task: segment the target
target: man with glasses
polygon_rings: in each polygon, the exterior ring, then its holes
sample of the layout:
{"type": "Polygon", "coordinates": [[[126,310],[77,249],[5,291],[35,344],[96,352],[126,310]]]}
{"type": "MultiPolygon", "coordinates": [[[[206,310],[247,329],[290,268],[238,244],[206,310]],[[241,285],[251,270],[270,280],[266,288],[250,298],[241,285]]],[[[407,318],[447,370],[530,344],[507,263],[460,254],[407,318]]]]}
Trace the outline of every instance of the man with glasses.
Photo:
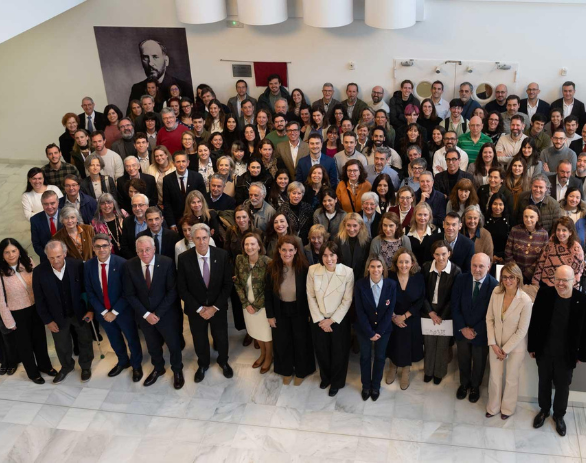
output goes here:
{"type": "Polygon", "coordinates": [[[97,201],[90,196],[80,191],[80,179],[75,175],[67,175],[62,183],[65,191],[65,195],[59,199],[59,209],[61,209],[67,205],[72,205],[79,211],[85,224],[90,224],[94,216],[97,209],[97,201]]]}
{"type": "Polygon", "coordinates": [[[341,102],[333,98],[334,92],[334,85],[328,82],[323,84],[322,91],[323,98],[317,100],[312,103],[312,111],[318,108],[322,109],[325,114],[324,120],[329,121],[333,112],[335,106],[341,102]]]}
{"type": "Polygon", "coordinates": [[[435,152],[432,163],[434,175],[447,169],[447,164],[445,159],[447,149],[455,148],[460,153],[460,164],[462,169],[466,170],[469,163],[468,154],[463,150],[457,146],[458,137],[456,132],[449,130],[444,134],[443,138],[444,146],[435,152]]]}
{"type": "Polygon", "coordinates": [[[535,113],[531,118],[531,122],[530,126],[525,129],[524,133],[527,137],[532,139],[535,143],[537,151],[540,152],[552,145],[551,138],[544,130],[545,125],[548,121],[547,117],[540,113],[535,113]]]}
{"type": "Polygon", "coordinates": [[[481,118],[477,116],[473,116],[468,124],[469,132],[463,134],[458,137],[458,146],[468,154],[468,163],[474,163],[482,146],[486,143],[492,142],[492,139],[487,135],[482,133],[483,124],[481,118]]]}
{"type": "Polygon", "coordinates": [[[420,176],[427,168],[427,163],[424,158],[419,157],[412,160],[409,165],[409,170],[412,175],[405,179],[403,184],[410,187],[415,193],[420,189],[420,185],[419,180],[420,180],[420,176]]]}
{"type": "Polygon", "coordinates": [[[371,96],[372,100],[369,107],[375,111],[375,112],[381,109],[383,109],[388,115],[389,111],[389,107],[384,101],[384,90],[382,86],[376,86],[372,89],[371,96]]]}
{"type": "Polygon", "coordinates": [[[288,140],[280,143],[276,146],[276,153],[277,159],[280,159],[288,170],[291,178],[294,178],[297,165],[300,159],[309,155],[309,148],[308,144],[300,139],[300,124],[296,121],[292,121],[286,124],[286,133],[288,140]]]}
{"type": "Polygon", "coordinates": [[[550,104],[538,98],[540,91],[539,85],[535,82],[531,82],[527,87],[526,92],[528,98],[521,99],[519,111],[524,113],[528,115],[528,117],[532,119],[535,114],[541,114],[547,117],[549,116],[550,108],[550,104]]]}
{"type": "Polygon", "coordinates": [[[273,119],[274,130],[267,134],[265,138],[269,140],[276,146],[280,143],[288,140],[288,136],[286,126],[287,122],[286,118],[285,113],[276,113],[273,119]]]}
{"type": "Polygon", "coordinates": [[[47,146],[45,150],[47,158],[49,162],[42,168],[45,180],[48,185],[54,185],[61,189],[62,193],[65,193],[63,183],[65,176],[70,175],[79,176],[79,172],[75,166],[66,162],[62,157],[61,149],[56,144],[52,143],[47,146]]]}
{"type": "Polygon", "coordinates": [[[459,151],[455,148],[447,148],[445,158],[447,165],[447,169],[439,173],[435,176],[435,188],[442,193],[448,198],[450,195],[455,185],[462,179],[466,178],[473,181],[473,175],[468,172],[464,171],[460,168],[460,159],[461,159],[459,151]]]}
{"type": "Polygon", "coordinates": [[[118,360],[117,364],[109,371],[108,377],[115,377],[127,368],[132,367],[132,382],[139,382],[143,375],[141,364],[143,356],[134,313],[132,309],[123,296],[123,267],[126,260],[119,256],[111,254],[111,238],[106,234],[96,234],[93,239],[93,249],[96,256],[84,264],[84,281],[88,300],[93,308],[95,316],[106,333],[118,360]],[[128,356],[127,345],[130,351],[130,357],[128,356]]]}
{"type": "Polygon", "coordinates": [[[510,133],[502,135],[496,145],[498,161],[506,168],[513,156],[520,152],[522,141],[527,137],[523,132],[525,127],[524,118],[518,114],[511,117],[510,126],[510,133]]]}
{"type": "Polygon", "coordinates": [[[488,112],[497,111],[501,113],[506,111],[506,101],[508,93],[507,85],[502,84],[498,84],[495,89],[495,100],[491,101],[485,105],[485,110],[488,112]]]}
{"type": "MultiPolygon", "coordinates": [[[[552,134],[552,142],[553,146],[547,148],[541,152],[540,157],[543,164],[543,168],[544,172],[556,172],[559,162],[564,159],[569,160],[572,164],[572,171],[576,169],[577,157],[575,152],[566,146],[566,135],[563,129],[559,128],[552,134]]],[[[497,146],[497,153],[498,151],[498,144],[497,146]]]]}
{"type": "Polygon", "coordinates": [[[555,387],[555,396],[553,402],[553,419],[559,436],[566,436],[566,425],[564,421],[574,369],[579,362],[586,362],[586,295],[578,290],[573,269],[569,266],[563,265],[556,269],[554,276],[554,287],[541,286],[535,298],[528,333],[528,351],[531,357],[536,359],[539,379],[538,400],[540,411],[534,419],[533,428],[542,427],[551,410],[552,383],[555,387]]]}
{"type": "Polygon", "coordinates": [[[171,154],[182,149],[181,141],[182,133],[189,130],[187,127],[178,123],[174,111],[170,108],[165,108],[161,111],[161,115],[163,126],[159,131],[157,135],[157,145],[165,145],[171,154]]]}
{"type": "Polygon", "coordinates": [[[135,131],[132,121],[128,118],[122,118],[118,123],[118,128],[121,132],[122,138],[114,142],[111,147],[114,152],[118,153],[123,160],[128,156],[136,156],[137,150],[136,150],[134,137],[135,131]]]}
{"type": "Polygon", "coordinates": [[[145,216],[145,212],[149,206],[149,200],[146,195],[139,193],[132,196],[131,203],[132,215],[130,215],[123,220],[121,243],[121,252],[122,257],[129,259],[136,256],[135,247],[135,242],[137,235],[147,229],[147,224],[145,216]]]}

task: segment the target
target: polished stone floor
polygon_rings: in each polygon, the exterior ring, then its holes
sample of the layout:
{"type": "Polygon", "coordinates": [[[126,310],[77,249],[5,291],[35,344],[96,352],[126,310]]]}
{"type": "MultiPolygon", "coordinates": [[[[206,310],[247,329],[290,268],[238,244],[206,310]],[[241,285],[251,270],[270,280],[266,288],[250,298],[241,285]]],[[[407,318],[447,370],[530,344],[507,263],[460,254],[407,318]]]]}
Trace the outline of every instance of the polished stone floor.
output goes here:
{"type": "MultiPolygon", "coordinates": [[[[235,373],[233,380],[224,379],[218,366],[211,367],[202,383],[196,385],[192,380],[197,365],[186,323],[185,330],[187,345],[184,351],[186,386],[180,391],[173,390],[171,371],[149,388],[131,382],[129,371],[112,380],[106,374],[117,362],[106,340],[101,346],[106,358],[101,360],[96,343],[92,380],[84,384],[80,383],[78,370],[57,387],[50,383],[40,386],[28,381],[21,367],[13,377],[0,376],[0,461],[64,463],[99,462],[271,462],[475,462],[586,462],[586,411],[580,408],[569,408],[566,418],[569,434],[563,438],[557,436],[551,419],[539,430],[532,429],[532,420],[537,411],[536,404],[520,403],[515,415],[505,422],[498,417],[485,419],[486,387],[477,405],[455,399],[457,376],[455,360],[451,365],[448,377],[438,386],[423,383],[421,365],[413,367],[411,386],[404,392],[397,385],[383,385],[380,400],[363,402],[360,396],[358,356],[352,353],[347,384],[334,399],[318,388],[318,374],[308,378],[300,387],[282,385],[281,378],[272,373],[261,375],[250,367],[259,351],[241,346],[242,335],[233,330],[230,337],[230,361],[235,373]]],[[[31,166],[0,164],[0,208],[1,212],[0,237],[12,236],[30,246],[27,224],[20,208],[20,196],[25,184],[25,173],[31,166]]],[[[144,366],[145,374],[151,372],[147,353],[144,366]]],[[[49,336],[51,357],[55,358],[53,346],[49,336]]]]}

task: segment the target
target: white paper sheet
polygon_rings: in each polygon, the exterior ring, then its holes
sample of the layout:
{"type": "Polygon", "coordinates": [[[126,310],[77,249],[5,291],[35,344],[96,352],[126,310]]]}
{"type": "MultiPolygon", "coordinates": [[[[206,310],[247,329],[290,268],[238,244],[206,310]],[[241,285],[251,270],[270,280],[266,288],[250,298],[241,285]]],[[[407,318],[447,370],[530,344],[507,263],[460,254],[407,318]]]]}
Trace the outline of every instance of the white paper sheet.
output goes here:
{"type": "Polygon", "coordinates": [[[453,324],[452,320],[443,320],[440,325],[435,325],[431,319],[421,318],[422,334],[424,335],[447,336],[453,336],[453,324]]]}

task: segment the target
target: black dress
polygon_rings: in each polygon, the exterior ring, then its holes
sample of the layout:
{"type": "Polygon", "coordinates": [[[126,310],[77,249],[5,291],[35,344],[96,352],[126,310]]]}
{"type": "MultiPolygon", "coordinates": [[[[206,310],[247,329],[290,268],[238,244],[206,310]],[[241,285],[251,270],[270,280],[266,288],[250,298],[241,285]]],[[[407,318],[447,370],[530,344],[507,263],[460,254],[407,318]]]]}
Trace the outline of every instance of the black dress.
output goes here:
{"type": "Polygon", "coordinates": [[[443,239],[443,234],[437,231],[432,231],[431,235],[425,235],[421,242],[418,238],[413,236],[409,236],[411,244],[412,251],[415,256],[420,267],[422,267],[424,263],[433,260],[433,257],[431,253],[431,246],[435,241],[443,239]]]}
{"type": "Polygon", "coordinates": [[[508,236],[511,229],[510,222],[507,218],[501,217],[491,217],[486,220],[485,229],[491,234],[494,247],[494,255],[503,259],[508,236]]]}
{"type": "Polygon", "coordinates": [[[412,314],[405,322],[407,326],[404,328],[394,327],[387,346],[387,356],[396,366],[401,367],[410,366],[414,363],[423,359],[423,339],[421,327],[421,314],[425,299],[425,281],[422,273],[418,273],[410,277],[405,290],[402,289],[398,281],[397,273],[389,273],[389,278],[397,281],[397,295],[394,315],[403,315],[408,311],[412,314]]]}

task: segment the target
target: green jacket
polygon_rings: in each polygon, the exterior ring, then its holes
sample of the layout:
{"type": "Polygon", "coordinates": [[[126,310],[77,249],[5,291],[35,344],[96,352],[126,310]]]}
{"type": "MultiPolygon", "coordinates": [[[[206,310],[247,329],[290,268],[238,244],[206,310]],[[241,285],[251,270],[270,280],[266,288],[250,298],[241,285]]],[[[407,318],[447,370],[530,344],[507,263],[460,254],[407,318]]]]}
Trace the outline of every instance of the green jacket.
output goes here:
{"type": "Polygon", "coordinates": [[[250,305],[257,311],[265,307],[265,290],[267,266],[271,259],[265,255],[261,255],[252,269],[249,264],[247,256],[241,254],[236,257],[235,268],[235,280],[234,284],[243,307],[244,308],[250,305]],[[254,296],[254,303],[248,302],[247,279],[252,273],[252,288],[254,296]]]}

